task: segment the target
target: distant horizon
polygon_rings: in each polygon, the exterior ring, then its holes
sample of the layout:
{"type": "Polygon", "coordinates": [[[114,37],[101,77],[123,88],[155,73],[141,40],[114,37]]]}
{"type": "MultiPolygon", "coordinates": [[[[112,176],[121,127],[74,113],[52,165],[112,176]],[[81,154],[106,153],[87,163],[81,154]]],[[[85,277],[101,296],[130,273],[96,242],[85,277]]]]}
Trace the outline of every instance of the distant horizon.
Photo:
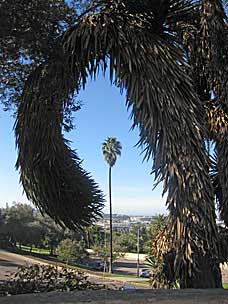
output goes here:
{"type": "MultiPolygon", "coordinates": [[[[111,217],[118,216],[125,216],[132,217],[130,216],[139,217],[151,217],[156,216],[160,214],[165,214],[163,213],[158,213],[147,215],[149,214],[144,215],[146,214],[128,214],[116,213],[111,215],[113,216],[111,217]]],[[[109,213],[105,213],[103,214],[109,216],[109,213]]]]}
{"type": "MultiPolygon", "coordinates": [[[[147,213],[146,214],[142,213],[134,213],[134,211],[133,210],[130,214],[130,211],[123,212],[119,211],[116,212],[112,214],[113,217],[118,216],[126,216],[130,217],[134,216],[139,217],[151,217],[156,216],[160,214],[167,214],[167,211],[163,212],[147,213]]],[[[8,203],[9,208],[10,207],[14,205],[12,204],[26,204],[30,206],[39,211],[37,207],[31,202],[30,202],[27,200],[26,202],[18,201],[15,200],[11,202],[9,203],[10,202],[1,203],[0,201],[0,208],[5,208],[8,203]]],[[[109,212],[105,211],[106,212],[102,212],[105,216],[109,216],[109,212]]],[[[104,207],[105,210],[108,207],[104,207]]]]}

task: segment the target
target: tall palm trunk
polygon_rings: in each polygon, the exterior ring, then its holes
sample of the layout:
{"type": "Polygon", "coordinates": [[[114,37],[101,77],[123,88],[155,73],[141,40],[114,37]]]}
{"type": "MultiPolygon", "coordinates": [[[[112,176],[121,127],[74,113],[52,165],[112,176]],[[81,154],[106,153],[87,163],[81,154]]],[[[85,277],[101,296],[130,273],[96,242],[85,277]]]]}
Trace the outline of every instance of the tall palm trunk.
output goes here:
{"type": "Polygon", "coordinates": [[[113,271],[112,267],[113,257],[112,239],[112,204],[111,187],[111,166],[109,166],[109,196],[110,212],[110,259],[109,272],[112,273],[113,271]]]}

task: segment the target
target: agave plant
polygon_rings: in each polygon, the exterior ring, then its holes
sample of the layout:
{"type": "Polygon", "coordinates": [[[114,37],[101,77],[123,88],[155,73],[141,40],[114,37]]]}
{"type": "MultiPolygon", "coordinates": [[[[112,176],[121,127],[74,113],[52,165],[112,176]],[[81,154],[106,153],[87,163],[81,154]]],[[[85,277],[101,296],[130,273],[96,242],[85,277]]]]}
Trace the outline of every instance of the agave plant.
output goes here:
{"type": "Polygon", "coordinates": [[[16,130],[16,135],[19,154],[17,165],[21,172],[21,178],[26,194],[41,210],[46,212],[58,221],[72,227],[88,224],[95,217],[100,214],[103,198],[95,183],[82,168],[78,157],[68,146],[61,133],[62,113],[72,93],[86,86],[88,76],[95,78],[101,69],[121,91],[126,90],[126,103],[128,108],[132,110],[133,128],[138,127],[140,131],[140,143],[145,149],[145,159],[152,159],[156,183],[163,182],[169,213],[168,231],[171,239],[161,238],[160,250],[168,250],[169,244],[176,253],[174,266],[175,276],[180,278],[180,287],[210,288],[221,287],[221,275],[219,267],[219,240],[216,222],[213,183],[209,175],[210,159],[205,147],[205,139],[215,141],[218,158],[218,181],[223,195],[220,204],[221,215],[227,225],[228,198],[227,193],[227,115],[227,37],[226,16],[223,1],[215,0],[153,0],[147,1],[121,0],[95,0],[90,7],[64,35],[52,57],[33,72],[25,84],[21,104],[18,111],[16,130]]]}

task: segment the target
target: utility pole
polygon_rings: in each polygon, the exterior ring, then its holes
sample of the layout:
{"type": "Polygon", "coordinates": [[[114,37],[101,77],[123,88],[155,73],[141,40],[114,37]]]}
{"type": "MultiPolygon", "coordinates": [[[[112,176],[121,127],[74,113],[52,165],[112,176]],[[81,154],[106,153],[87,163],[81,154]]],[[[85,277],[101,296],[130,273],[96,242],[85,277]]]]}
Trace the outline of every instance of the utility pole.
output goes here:
{"type": "Polygon", "coordinates": [[[137,234],[137,277],[139,277],[139,270],[140,262],[139,258],[140,246],[140,227],[138,227],[137,234]]]}
{"type": "Polygon", "coordinates": [[[104,225],[104,242],[105,248],[104,263],[104,274],[106,272],[107,264],[107,245],[106,232],[106,228],[104,225]]]}
{"type": "Polygon", "coordinates": [[[110,259],[109,272],[112,273],[113,271],[113,248],[112,231],[112,204],[111,187],[111,165],[109,168],[109,194],[110,210],[110,259]]]}

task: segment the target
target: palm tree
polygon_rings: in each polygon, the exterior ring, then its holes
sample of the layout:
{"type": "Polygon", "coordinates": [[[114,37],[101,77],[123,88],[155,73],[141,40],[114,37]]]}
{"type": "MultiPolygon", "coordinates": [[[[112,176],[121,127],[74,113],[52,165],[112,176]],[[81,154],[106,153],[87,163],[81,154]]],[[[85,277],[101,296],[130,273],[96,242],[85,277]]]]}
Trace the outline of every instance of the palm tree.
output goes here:
{"type": "Polygon", "coordinates": [[[110,262],[109,271],[111,274],[113,270],[112,268],[113,258],[112,239],[112,197],[111,192],[112,194],[111,187],[111,171],[113,166],[115,165],[117,158],[118,154],[120,157],[122,147],[120,142],[115,138],[112,137],[108,137],[102,145],[102,151],[105,161],[108,163],[109,167],[109,194],[110,214],[110,262]]]}
{"type": "Polygon", "coordinates": [[[62,39],[58,39],[58,46],[26,80],[18,111],[15,131],[18,150],[19,154],[17,164],[25,192],[41,211],[46,212],[57,221],[71,228],[87,225],[98,216],[103,205],[103,197],[96,184],[83,169],[76,153],[70,149],[62,134],[63,112],[73,93],[86,85],[88,75],[95,78],[101,67],[104,73],[108,68],[111,81],[119,87],[121,91],[126,90],[126,105],[132,111],[133,127],[138,127],[140,132],[139,144],[145,148],[145,160],[153,159],[153,172],[158,183],[163,181],[164,193],[168,192],[167,207],[169,211],[168,228],[170,238],[161,238],[159,253],[174,249],[176,253],[174,269],[176,278],[180,278],[180,287],[208,288],[221,287],[221,275],[219,267],[220,251],[219,235],[216,220],[214,199],[215,195],[214,183],[209,173],[211,161],[205,147],[205,139],[215,143],[217,154],[216,179],[220,195],[217,197],[221,216],[228,227],[228,156],[228,111],[227,107],[228,51],[228,31],[225,5],[228,1],[216,0],[137,0],[93,0],[92,5],[73,27],[69,28],[62,39]]]}

